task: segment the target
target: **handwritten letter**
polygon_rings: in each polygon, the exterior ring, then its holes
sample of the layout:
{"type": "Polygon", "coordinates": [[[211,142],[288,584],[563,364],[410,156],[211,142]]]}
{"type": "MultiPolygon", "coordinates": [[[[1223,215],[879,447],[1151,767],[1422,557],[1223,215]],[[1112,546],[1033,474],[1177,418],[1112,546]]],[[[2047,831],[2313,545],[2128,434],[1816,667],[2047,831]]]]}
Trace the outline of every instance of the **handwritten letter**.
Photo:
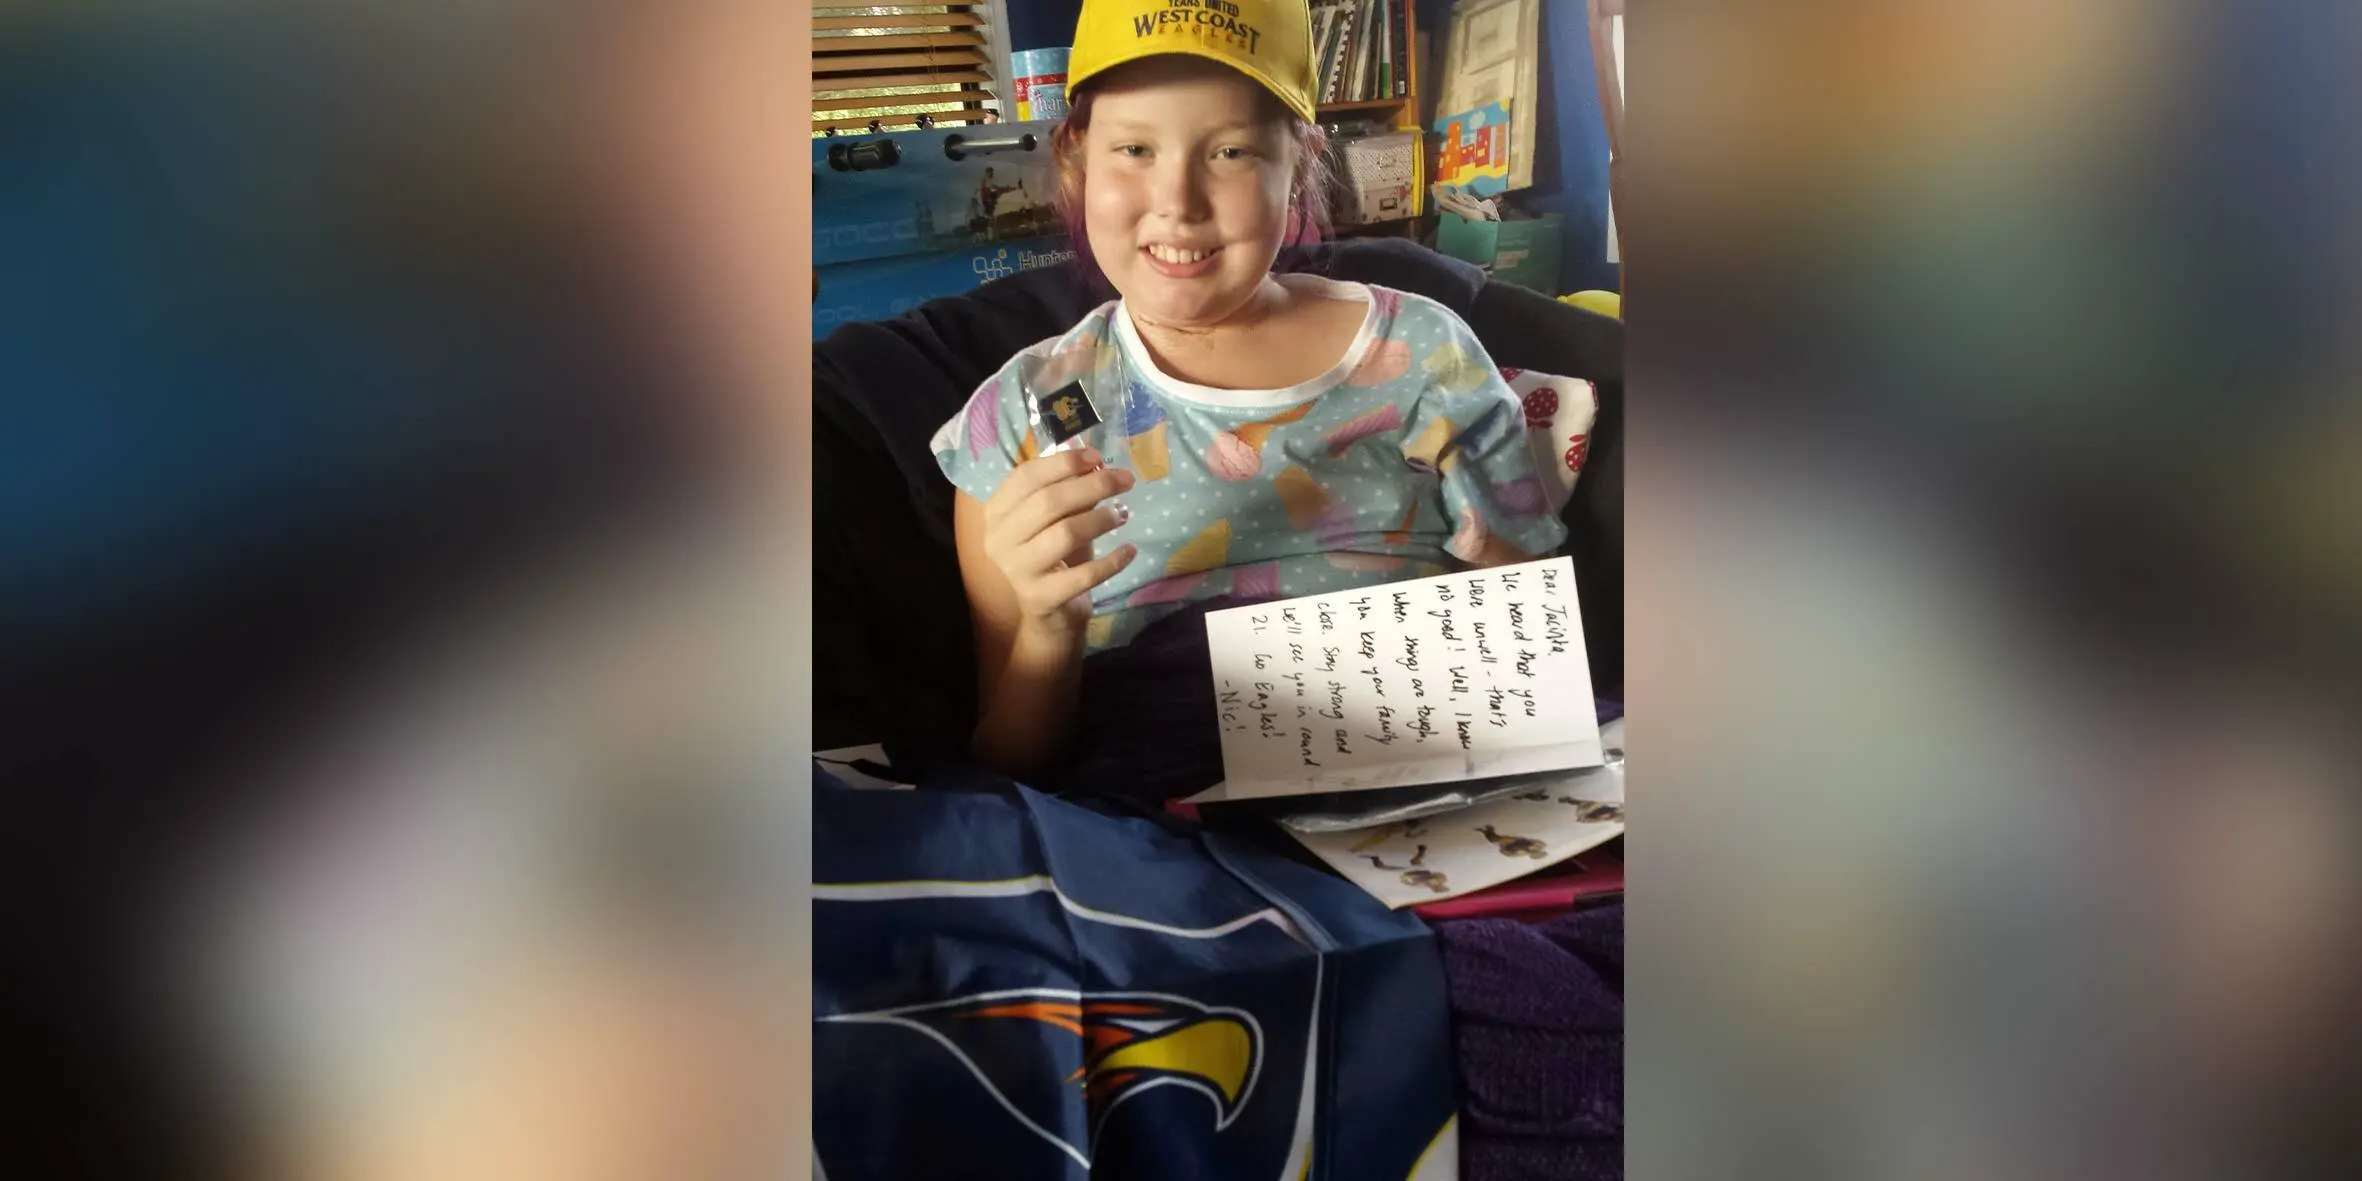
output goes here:
{"type": "Polygon", "coordinates": [[[1395,787],[1594,766],[1602,759],[1570,559],[1561,558],[1211,613],[1207,622],[1228,782],[1205,797],[1232,799],[1395,787]]]}

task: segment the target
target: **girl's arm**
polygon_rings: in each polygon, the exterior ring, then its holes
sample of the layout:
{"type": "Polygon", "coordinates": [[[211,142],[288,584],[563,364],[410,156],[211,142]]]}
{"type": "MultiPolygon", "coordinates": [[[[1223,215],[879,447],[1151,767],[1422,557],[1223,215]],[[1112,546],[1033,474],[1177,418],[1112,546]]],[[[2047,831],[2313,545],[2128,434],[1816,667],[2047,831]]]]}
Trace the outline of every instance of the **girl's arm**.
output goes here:
{"type": "Polygon", "coordinates": [[[1084,642],[1083,629],[1027,620],[1018,608],[1014,587],[984,552],[984,505],[962,492],[955,498],[955,537],[975,628],[979,710],[971,753],[981,765],[1019,779],[1055,764],[1070,744],[1084,642]]]}
{"type": "Polygon", "coordinates": [[[1093,560],[1091,540],[1121,524],[1120,510],[1094,507],[1106,496],[1130,485],[1130,473],[1096,467],[1096,457],[1070,452],[1022,464],[988,503],[962,493],[955,495],[955,541],[975,627],[979,706],[971,753],[983,766],[1020,779],[1053,766],[1070,748],[1089,613],[1089,590],[1127,566],[1135,551],[1129,545],[1093,560]]]}

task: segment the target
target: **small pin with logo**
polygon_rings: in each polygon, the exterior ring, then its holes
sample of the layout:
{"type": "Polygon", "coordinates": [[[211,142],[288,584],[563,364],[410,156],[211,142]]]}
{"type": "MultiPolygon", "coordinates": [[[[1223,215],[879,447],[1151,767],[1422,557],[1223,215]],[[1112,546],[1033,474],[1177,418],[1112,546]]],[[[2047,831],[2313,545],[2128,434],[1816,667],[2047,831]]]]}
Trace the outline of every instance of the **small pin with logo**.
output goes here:
{"type": "Polygon", "coordinates": [[[1074,382],[1037,399],[1041,420],[1054,445],[1063,445],[1102,421],[1079,382],[1074,382]]]}

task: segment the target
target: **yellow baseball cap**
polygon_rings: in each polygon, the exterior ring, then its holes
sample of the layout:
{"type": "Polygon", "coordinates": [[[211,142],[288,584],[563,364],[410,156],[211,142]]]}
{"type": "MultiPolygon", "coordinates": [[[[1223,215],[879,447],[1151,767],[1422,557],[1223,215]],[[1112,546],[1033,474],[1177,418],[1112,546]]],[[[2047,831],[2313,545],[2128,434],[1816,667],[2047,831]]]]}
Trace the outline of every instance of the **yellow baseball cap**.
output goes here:
{"type": "Polygon", "coordinates": [[[1237,69],[1265,87],[1305,121],[1316,121],[1308,0],[1084,0],[1068,60],[1067,83],[1070,91],[1108,69],[1158,54],[1188,54],[1214,60],[1237,69]]]}

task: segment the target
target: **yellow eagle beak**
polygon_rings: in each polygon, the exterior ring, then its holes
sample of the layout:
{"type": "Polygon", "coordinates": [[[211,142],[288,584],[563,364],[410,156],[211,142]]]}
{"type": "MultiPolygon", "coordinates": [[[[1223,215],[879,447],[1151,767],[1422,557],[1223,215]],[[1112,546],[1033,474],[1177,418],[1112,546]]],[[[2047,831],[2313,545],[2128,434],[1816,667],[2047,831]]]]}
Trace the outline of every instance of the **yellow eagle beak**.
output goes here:
{"type": "Polygon", "coordinates": [[[1239,1102],[1252,1063],[1253,1037],[1240,1021],[1222,1017],[1211,1017],[1161,1033],[1143,1037],[1114,1049],[1091,1068],[1092,1076],[1121,1071],[1195,1075],[1211,1083],[1228,1107],[1239,1102]]]}

